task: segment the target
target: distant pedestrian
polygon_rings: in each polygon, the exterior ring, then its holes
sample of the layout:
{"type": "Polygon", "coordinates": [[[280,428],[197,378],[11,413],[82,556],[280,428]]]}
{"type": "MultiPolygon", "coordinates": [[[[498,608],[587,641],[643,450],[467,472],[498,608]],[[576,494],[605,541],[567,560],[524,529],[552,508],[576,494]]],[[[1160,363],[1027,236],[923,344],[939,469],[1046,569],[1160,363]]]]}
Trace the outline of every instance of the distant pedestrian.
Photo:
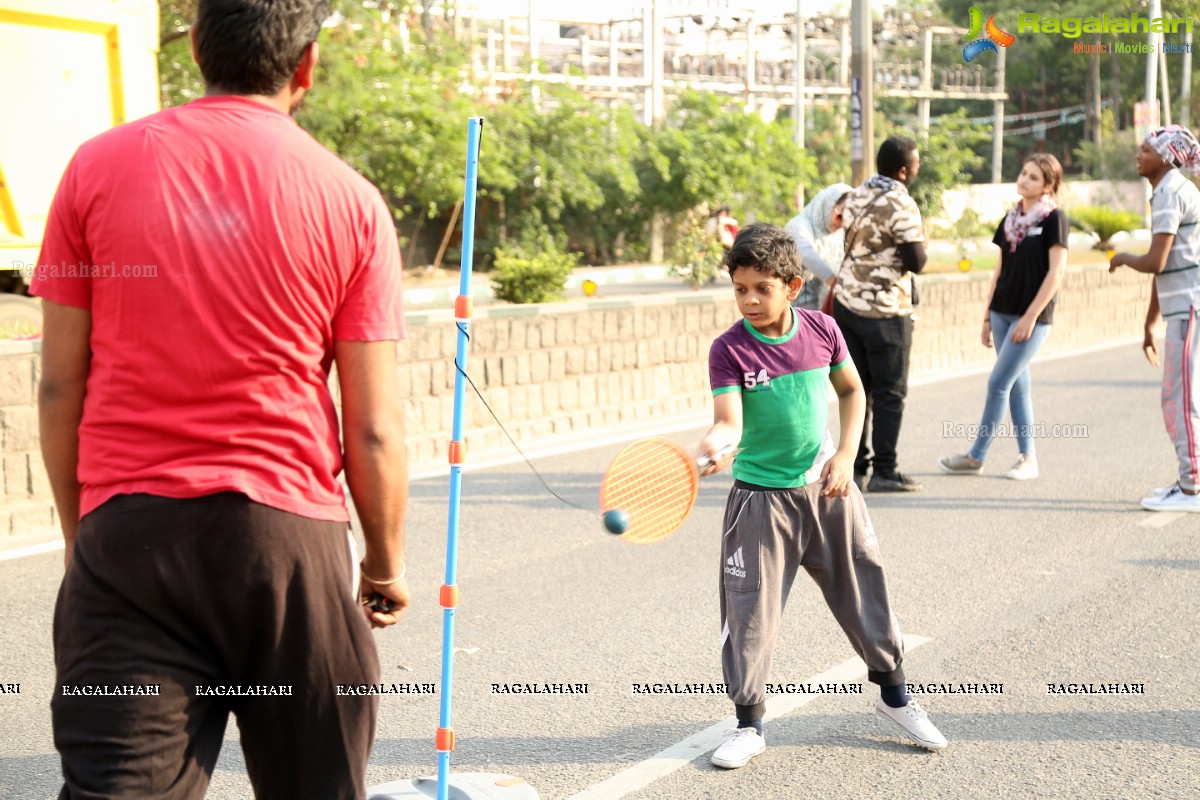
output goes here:
{"type": "Polygon", "coordinates": [[[1183,168],[1200,175],[1200,145],[1188,129],[1175,125],[1154,130],[1141,145],[1136,157],[1137,172],[1151,184],[1152,238],[1149,252],[1140,256],[1119,251],[1110,261],[1110,273],[1122,265],[1155,276],[1144,326],[1143,351],[1152,365],[1160,365],[1154,332],[1160,320],[1167,320],[1163,355],[1162,410],[1166,429],[1174,444],[1179,464],[1176,483],[1155,491],[1140,502],[1147,510],[1200,512],[1200,397],[1200,319],[1200,198],[1200,190],[1179,171],[1183,168]]]}
{"type": "Polygon", "coordinates": [[[853,187],[842,182],[824,188],[804,208],[801,213],[790,219],[783,229],[795,240],[801,256],[803,285],[793,306],[819,311],[829,291],[829,283],[837,274],[844,256],[843,215],[844,204],[853,187]]]}
{"type": "Polygon", "coordinates": [[[738,222],[731,214],[731,208],[727,205],[721,205],[716,212],[716,234],[724,250],[729,251],[740,229],[738,222]]]}
{"type": "Polygon", "coordinates": [[[1015,185],[1020,199],[1000,224],[992,241],[1001,249],[992,280],[981,336],[983,346],[996,348],[997,360],[990,377],[982,419],[974,442],[968,453],[941,458],[938,463],[943,472],[954,474],[979,474],[1007,407],[1010,413],[1021,455],[1004,477],[1016,480],[1033,479],[1039,475],[1033,432],[1034,422],[1029,364],[1050,332],[1057,293],[1066,264],[1069,228],[1066,214],[1057,207],[1055,198],[1062,184],[1062,167],[1053,155],[1042,153],[1031,156],[1023,166],[1015,185]]]}
{"type": "Polygon", "coordinates": [[[873,492],[915,492],[922,488],[918,482],[898,471],[897,449],[906,395],[913,327],[913,284],[911,274],[922,271],[926,261],[922,215],[906,189],[917,176],[921,162],[915,141],[894,135],[883,142],[877,154],[877,173],[853,191],[844,206],[846,252],[834,289],[833,313],[860,374],[868,397],[866,420],[854,468],[855,482],[873,492]]]}

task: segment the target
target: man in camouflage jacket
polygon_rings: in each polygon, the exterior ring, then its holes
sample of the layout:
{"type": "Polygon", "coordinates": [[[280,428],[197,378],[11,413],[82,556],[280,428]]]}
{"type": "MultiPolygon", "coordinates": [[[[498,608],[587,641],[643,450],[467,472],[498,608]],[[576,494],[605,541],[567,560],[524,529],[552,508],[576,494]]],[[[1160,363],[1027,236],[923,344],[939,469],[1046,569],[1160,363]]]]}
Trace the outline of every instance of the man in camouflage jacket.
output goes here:
{"type": "Polygon", "coordinates": [[[914,140],[893,135],[882,144],[877,155],[877,173],[852,192],[843,209],[846,230],[844,258],[834,290],[833,314],[846,340],[848,350],[861,375],[868,397],[867,417],[855,465],[855,480],[871,492],[919,492],[921,485],[898,471],[897,448],[906,394],[913,326],[913,273],[921,272],[926,260],[921,212],[907,190],[919,171],[920,160],[914,140]]]}

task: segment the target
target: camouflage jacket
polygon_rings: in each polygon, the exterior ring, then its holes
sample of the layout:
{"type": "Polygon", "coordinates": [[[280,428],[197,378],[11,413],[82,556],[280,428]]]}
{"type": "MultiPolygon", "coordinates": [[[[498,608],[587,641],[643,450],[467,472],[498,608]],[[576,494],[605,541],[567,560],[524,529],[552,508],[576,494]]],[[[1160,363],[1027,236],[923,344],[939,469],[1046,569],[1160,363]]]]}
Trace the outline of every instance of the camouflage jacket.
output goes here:
{"type": "Polygon", "coordinates": [[[861,317],[878,318],[912,315],[912,278],[903,269],[897,250],[899,244],[924,241],[922,217],[918,208],[902,183],[877,175],[855,189],[846,202],[843,213],[846,224],[846,251],[835,290],[835,300],[861,317]]]}

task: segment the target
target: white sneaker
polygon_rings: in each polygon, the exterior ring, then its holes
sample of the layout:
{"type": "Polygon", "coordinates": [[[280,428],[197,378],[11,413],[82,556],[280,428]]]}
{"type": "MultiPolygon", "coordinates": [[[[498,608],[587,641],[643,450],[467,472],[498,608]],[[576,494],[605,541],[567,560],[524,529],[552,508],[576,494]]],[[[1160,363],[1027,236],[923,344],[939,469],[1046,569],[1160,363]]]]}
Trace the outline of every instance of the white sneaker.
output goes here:
{"type": "Polygon", "coordinates": [[[929,719],[927,714],[914,699],[902,708],[891,708],[880,697],[876,703],[876,709],[878,714],[902,727],[910,738],[920,746],[930,750],[940,750],[946,748],[948,743],[946,739],[929,719]]]}
{"type": "Polygon", "coordinates": [[[765,740],[752,726],[729,731],[734,734],[722,744],[711,756],[711,763],[715,766],[727,769],[734,769],[739,768],[747,764],[749,760],[765,751],[765,740]]]}
{"type": "Polygon", "coordinates": [[[982,472],[983,464],[982,462],[975,461],[965,454],[950,456],[938,459],[938,466],[944,473],[951,474],[978,475],[982,472]]]}
{"type": "Polygon", "coordinates": [[[1039,471],[1036,458],[1022,454],[1010,469],[1005,473],[1005,477],[1012,480],[1027,480],[1039,477],[1039,471]]]}
{"type": "Polygon", "coordinates": [[[1169,486],[1157,488],[1152,491],[1150,497],[1159,498],[1164,496],[1174,490],[1174,489],[1177,484],[1173,484],[1169,486]]]}
{"type": "Polygon", "coordinates": [[[1141,500],[1142,507],[1148,510],[1168,512],[1172,511],[1183,512],[1200,512],[1200,494],[1186,494],[1178,483],[1163,494],[1154,494],[1141,500]]]}

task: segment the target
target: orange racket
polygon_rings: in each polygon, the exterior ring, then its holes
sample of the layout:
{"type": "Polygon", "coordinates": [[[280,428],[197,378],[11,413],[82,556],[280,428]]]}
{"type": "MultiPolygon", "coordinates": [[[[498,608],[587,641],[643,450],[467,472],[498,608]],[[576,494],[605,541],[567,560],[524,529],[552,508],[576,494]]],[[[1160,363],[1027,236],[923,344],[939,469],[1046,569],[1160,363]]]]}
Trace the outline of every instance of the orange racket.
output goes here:
{"type": "Polygon", "coordinates": [[[634,442],[620,451],[610,464],[604,475],[600,492],[601,513],[622,512],[627,516],[628,525],[619,537],[630,543],[651,543],[663,540],[678,530],[691,512],[698,494],[700,470],[709,465],[706,457],[699,463],[682,447],[671,440],[652,438],[634,442]]]}

